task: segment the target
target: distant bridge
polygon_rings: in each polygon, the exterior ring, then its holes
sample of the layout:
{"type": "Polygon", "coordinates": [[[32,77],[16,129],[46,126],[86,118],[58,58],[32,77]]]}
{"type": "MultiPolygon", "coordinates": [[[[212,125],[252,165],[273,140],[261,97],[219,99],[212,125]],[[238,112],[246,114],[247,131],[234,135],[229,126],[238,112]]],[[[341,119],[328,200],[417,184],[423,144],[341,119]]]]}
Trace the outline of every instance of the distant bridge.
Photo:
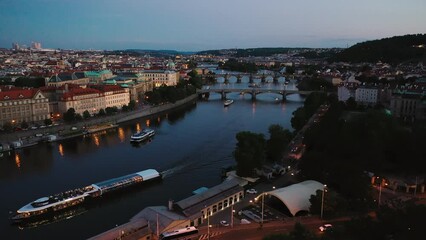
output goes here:
{"type": "Polygon", "coordinates": [[[243,76],[248,76],[249,78],[249,83],[254,83],[254,79],[261,79],[261,83],[266,83],[266,78],[271,77],[272,77],[273,81],[273,83],[278,83],[278,79],[281,77],[286,77],[285,75],[276,73],[268,74],[263,74],[243,73],[227,73],[223,74],[206,74],[202,75],[204,79],[205,78],[212,78],[216,79],[219,77],[223,77],[224,79],[224,83],[229,83],[229,79],[232,77],[238,78],[236,83],[241,83],[242,81],[241,80],[243,76]]]}
{"type": "Polygon", "coordinates": [[[201,97],[208,98],[211,92],[212,93],[216,93],[221,94],[221,99],[226,99],[226,94],[228,93],[235,92],[243,94],[250,94],[252,98],[252,100],[256,100],[256,96],[263,93],[275,93],[281,95],[283,101],[286,100],[286,96],[289,95],[293,94],[308,95],[314,92],[324,92],[322,91],[306,91],[294,90],[274,89],[252,88],[251,89],[243,88],[236,88],[232,89],[228,88],[213,88],[209,89],[202,89],[197,91],[197,92],[201,97]]]}

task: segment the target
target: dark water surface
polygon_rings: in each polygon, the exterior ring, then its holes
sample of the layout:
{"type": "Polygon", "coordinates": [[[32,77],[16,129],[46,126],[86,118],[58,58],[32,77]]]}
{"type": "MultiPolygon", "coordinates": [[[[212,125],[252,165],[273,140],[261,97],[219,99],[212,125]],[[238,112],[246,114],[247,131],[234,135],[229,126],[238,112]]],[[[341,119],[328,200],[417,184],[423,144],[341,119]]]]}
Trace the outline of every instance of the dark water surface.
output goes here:
{"type": "Polygon", "coordinates": [[[250,131],[262,133],[268,138],[267,128],[272,124],[279,124],[286,128],[291,128],[290,120],[292,112],[302,105],[302,101],[298,95],[289,96],[287,102],[283,103],[275,99],[280,95],[268,94],[259,95],[256,102],[252,102],[249,96],[242,96],[236,93],[226,95],[235,102],[226,109],[218,94],[211,94],[209,101],[201,101],[174,112],[150,118],[134,120],[116,129],[94,135],[51,144],[44,144],[21,150],[12,156],[0,159],[0,190],[1,194],[0,215],[0,239],[84,239],[95,235],[126,222],[145,207],[162,205],[166,206],[169,199],[178,201],[191,195],[192,191],[202,186],[210,187],[221,182],[220,174],[222,167],[234,164],[232,154],[236,143],[235,134],[240,131],[250,131]],[[41,197],[84,186],[112,178],[140,171],[150,167],[166,174],[163,181],[123,191],[89,205],[85,205],[77,209],[79,215],[53,223],[32,228],[21,229],[8,221],[9,214],[26,204],[41,197]],[[139,128],[148,126],[156,130],[156,135],[152,141],[136,146],[129,144],[129,137],[139,128]]]}

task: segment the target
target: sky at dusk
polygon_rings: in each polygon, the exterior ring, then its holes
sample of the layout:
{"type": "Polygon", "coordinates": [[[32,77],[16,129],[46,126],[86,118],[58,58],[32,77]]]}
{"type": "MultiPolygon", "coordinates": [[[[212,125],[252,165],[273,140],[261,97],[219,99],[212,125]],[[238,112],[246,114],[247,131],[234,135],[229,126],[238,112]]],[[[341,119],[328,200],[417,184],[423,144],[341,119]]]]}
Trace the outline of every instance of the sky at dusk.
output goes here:
{"type": "Polygon", "coordinates": [[[11,48],[12,41],[29,46],[32,41],[41,42],[44,48],[84,49],[171,49],[189,51],[229,48],[272,47],[346,47],[362,41],[407,34],[426,33],[426,0],[271,0],[0,0],[0,47],[11,48]]]}

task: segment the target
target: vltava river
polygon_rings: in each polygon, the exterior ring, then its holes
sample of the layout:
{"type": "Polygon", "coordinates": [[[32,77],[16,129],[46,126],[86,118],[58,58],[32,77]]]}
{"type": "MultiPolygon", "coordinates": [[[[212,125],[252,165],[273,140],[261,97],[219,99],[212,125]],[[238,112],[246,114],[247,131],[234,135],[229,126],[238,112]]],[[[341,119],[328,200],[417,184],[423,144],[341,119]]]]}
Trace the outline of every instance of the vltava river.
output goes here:
{"type": "Polygon", "coordinates": [[[280,96],[272,94],[260,94],[255,102],[251,102],[250,95],[244,96],[232,92],[227,97],[236,101],[226,109],[218,94],[211,94],[209,101],[201,101],[174,112],[145,119],[138,119],[121,126],[115,130],[52,144],[44,144],[21,150],[9,157],[0,159],[0,186],[2,198],[0,208],[0,239],[84,239],[95,235],[126,222],[145,207],[159,205],[167,206],[168,200],[172,199],[177,201],[190,196],[192,191],[202,186],[210,187],[221,182],[221,167],[235,164],[232,155],[236,143],[235,134],[240,131],[250,131],[262,133],[268,138],[267,128],[272,124],[279,124],[286,128],[291,128],[290,120],[293,111],[302,105],[302,99],[297,95],[289,96],[287,102],[276,101],[280,96]],[[163,181],[127,191],[103,199],[95,204],[78,209],[80,214],[71,218],[39,227],[21,229],[9,222],[9,213],[38,198],[143,170],[153,168],[166,173],[163,181]],[[152,141],[137,147],[131,145],[128,140],[134,131],[147,126],[156,130],[156,135],[152,141]]]}

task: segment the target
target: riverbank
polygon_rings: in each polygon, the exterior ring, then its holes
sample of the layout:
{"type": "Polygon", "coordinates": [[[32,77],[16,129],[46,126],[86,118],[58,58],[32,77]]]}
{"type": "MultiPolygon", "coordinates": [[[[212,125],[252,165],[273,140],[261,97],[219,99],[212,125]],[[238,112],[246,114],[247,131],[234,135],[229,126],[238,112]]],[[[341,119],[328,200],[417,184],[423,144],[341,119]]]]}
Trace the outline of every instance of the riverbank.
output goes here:
{"type": "Polygon", "coordinates": [[[53,126],[40,129],[15,132],[0,135],[0,145],[9,146],[12,142],[24,140],[26,144],[22,147],[31,146],[38,142],[43,141],[44,137],[51,135],[56,135],[57,137],[56,141],[82,136],[87,132],[83,129],[97,129],[97,126],[106,125],[106,124],[115,126],[135,119],[146,117],[157,114],[173,110],[191,103],[195,102],[198,96],[196,93],[186,98],[172,103],[155,106],[143,107],[130,112],[124,112],[110,116],[99,117],[93,118],[78,122],[70,123],[65,123],[58,126],[53,126]]]}

